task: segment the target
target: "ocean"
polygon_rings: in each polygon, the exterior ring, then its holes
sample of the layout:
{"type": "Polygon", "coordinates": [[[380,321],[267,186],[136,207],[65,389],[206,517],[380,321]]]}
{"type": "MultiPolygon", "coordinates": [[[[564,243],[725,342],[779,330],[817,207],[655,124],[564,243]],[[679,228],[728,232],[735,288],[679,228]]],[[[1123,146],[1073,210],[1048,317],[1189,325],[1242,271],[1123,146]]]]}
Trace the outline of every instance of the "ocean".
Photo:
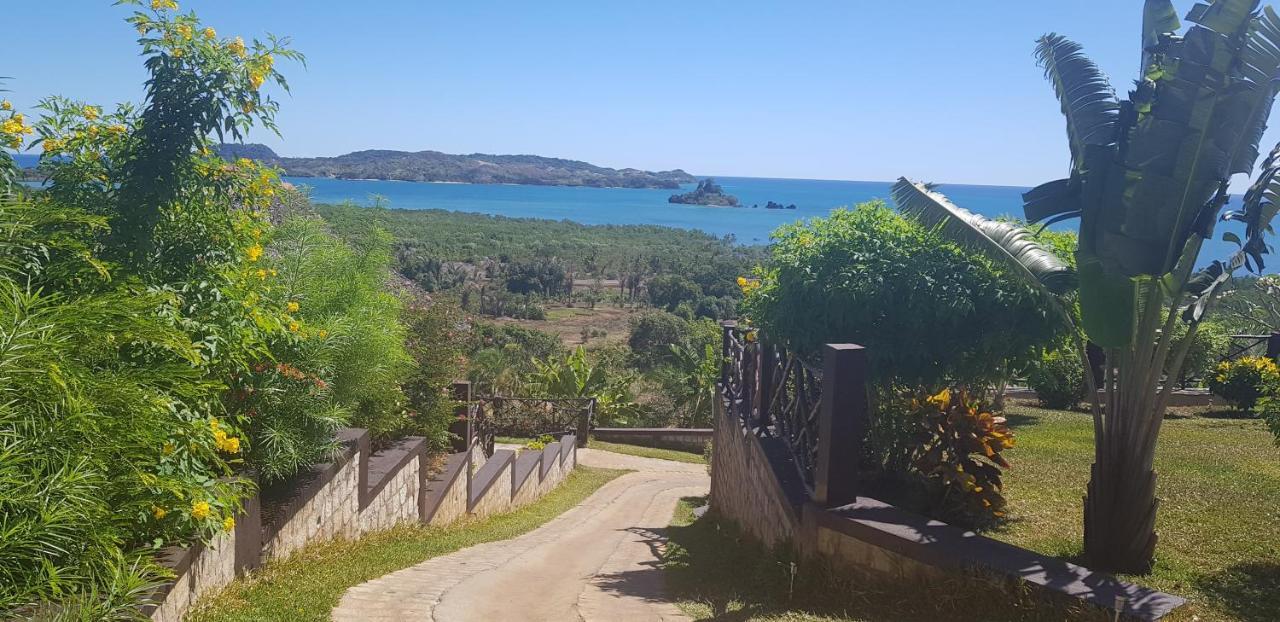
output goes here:
{"type": "MultiPolygon", "coordinates": [[[[310,188],[313,201],[323,203],[351,202],[368,207],[378,202],[395,209],[438,209],[515,217],[566,220],[587,224],[648,224],[700,230],[718,237],[731,235],[740,244],[768,244],[771,233],[781,225],[826,214],[836,208],[850,206],[873,199],[889,199],[891,182],[786,179],[715,176],[726,193],[737,196],[745,208],[733,208],[672,204],[666,200],[676,190],[439,183],[285,177],[287,182],[310,188]],[[770,201],[785,205],[796,204],[796,210],[770,210],[762,207],[770,201]]],[[[936,187],[960,207],[991,217],[1022,215],[1021,195],[1025,187],[945,184],[936,187]]],[[[1236,246],[1219,240],[1223,231],[1231,230],[1244,237],[1240,223],[1220,223],[1214,235],[1219,239],[1205,243],[1199,265],[1230,256],[1236,246]]],[[[34,157],[24,153],[17,158],[24,167],[34,164],[34,157]]],[[[1058,224],[1054,229],[1073,229],[1075,221],[1058,224]]],[[[1275,272],[1280,263],[1277,257],[1265,272],[1275,272]]],[[[688,184],[678,192],[690,191],[694,184],[688,184]]]]}
{"type": "MultiPolygon", "coordinates": [[[[742,244],[768,244],[772,232],[783,224],[825,215],[834,209],[876,199],[889,200],[891,182],[846,181],[760,178],[719,176],[715,178],[726,193],[737,196],[746,209],[674,204],[666,202],[674,190],[465,184],[285,177],[292,184],[310,187],[313,201],[324,203],[340,203],[346,201],[365,206],[374,205],[376,194],[387,207],[405,209],[438,209],[517,217],[566,220],[587,224],[649,224],[700,230],[720,237],[730,235],[742,244]],[[796,210],[772,210],[762,207],[770,201],[785,205],[796,204],[796,210]]],[[[935,187],[959,206],[989,217],[1022,216],[1022,187],[950,184],[942,183],[935,187]]],[[[1229,256],[1237,247],[1220,240],[1222,232],[1232,230],[1243,238],[1243,227],[1238,223],[1220,223],[1214,232],[1217,239],[1205,243],[1200,256],[1200,267],[1229,256]]],[[[1067,221],[1052,228],[1073,231],[1078,221],[1067,221]]],[[[1280,258],[1276,258],[1265,271],[1272,274],[1280,264],[1280,258]]],[[[679,192],[691,190],[694,184],[687,184],[679,192]]]]}
{"type": "MultiPolygon", "coordinates": [[[[310,187],[313,201],[324,203],[353,202],[360,205],[372,205],[376,194],[387,207],[407,209],[440,209],[508,216],[576,221],[585,224],[651,224],[700,230],[718,236],[733,235],[740,244],[767,244],[772,231],[784,224],[826,214],[833,209],[876,199],[889,199],[890,182],[837,181],[732,177],[714,177],[726,193],[736,196],[744,207],[734,208],[673,204],[666,201],[676,190],[432,183],[324,179],[316,178],[284,178],[294,184],[310,187]],[[796,210],[773,210],[763,208],[770,201],[785,205],[796,204],[796,210]]],[[[1022,187],[957,185],[939,187],[958,204],[976,212],[994,215],[1020,215],[1022,187]]],[[[692,184],[677,192],[690,191],[692,184]]]]}

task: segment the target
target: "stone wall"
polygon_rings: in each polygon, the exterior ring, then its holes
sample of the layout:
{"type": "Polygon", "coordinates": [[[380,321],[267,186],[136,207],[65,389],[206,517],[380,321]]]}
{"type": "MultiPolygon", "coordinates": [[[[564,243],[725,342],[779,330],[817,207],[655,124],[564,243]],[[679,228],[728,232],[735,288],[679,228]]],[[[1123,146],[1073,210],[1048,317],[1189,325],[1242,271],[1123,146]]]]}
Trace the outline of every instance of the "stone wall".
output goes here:
{"type": "Polygon", "coordinates": [[[491,459],[468,451],[448,456],[444,470],[427,479],[428,460],[421,439],[407,439],[377,453],[371,452],[366,431],[345,429],[339,436],[341,450],[332,463],[317,465],[286,485],[268,488],[245,505],[255,510],[238,517],[235,530],[208,543],[166,551],[160,562],[174,571],[176,579],[156,592],[144,611],[156,622],[178,622],[196,601],[225,587],[239,574],[265,560],[285,558],[309,544],[335,539],[349,539],[404,523],[447,525],[469,516],[492,516],[534,501],[556,487],[576,465],[575,437],[571,435],[539,452],[527,475],[517,486],[513,479],[514,455],[498,451],[491,459]]]}
{"type": "Polygon", "coordinates": [[[721,400],[716,399],[711,476],[711,506],[720,515],[734,521],[746,532],[771,548],[792,541],[799,522],[798,510],[788,500],[783,488],[761,446],[752,434],[726,413],[721,400]]]}
{"type": "Polygon", "coordinates": [[[717,398],[711,472],[711,507],[718,515],[733,522],[753,538],[771,547],[789,546],[802,557],[820,559],[832,567],[879,574],[910,590],[954,576],[986,575],[1005,578],[1017,584],[1079,599],[1103,609],[1118,608],[1124,619],[1157,620],[1184,603],[1184,599],[1093,572],[1087,568],[1001,542],[899,509],[876,499],[860,496],[849,504],[829,508],[816,502],[792,476],[798,473],[787,450],[776,439],[758,437],[726,412],[722,400],[717,398]]]}
{"type": "Polygon", "coordinates": [[[413,457],[395,475],[391,476],[385,486],[360,513],[360,525],[361,533],[388,529],[402,523],[419,521],[419,506],[418,502],[420,475],[420,457],[413,457]]]}
{"type": "Polygon", "coordinates": [[[663,448],[702,453],[708,443],[712,443],[713,429],[649,428],[596,428],[591,431],[592,438],[605,442],[629,444],[650,447],[663,448]]]}

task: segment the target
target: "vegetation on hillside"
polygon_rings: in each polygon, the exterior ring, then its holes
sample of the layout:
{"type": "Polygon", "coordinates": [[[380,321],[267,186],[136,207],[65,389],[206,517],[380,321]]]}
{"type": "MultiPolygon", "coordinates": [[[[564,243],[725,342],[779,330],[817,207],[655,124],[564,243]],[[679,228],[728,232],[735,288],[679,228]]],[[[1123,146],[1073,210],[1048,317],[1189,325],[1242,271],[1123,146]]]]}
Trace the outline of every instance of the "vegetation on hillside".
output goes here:
{"type": "Polygon", "coordinates": [[[529,155],[504,155],[482,154],[455,155],[432,151],[411,152],[387,150],[365,150],[332,157],[280,157],[267,147],[259,144],[226,144],[218,146],[218,152],[228,159],[249,158],[280,169],[289,176],[490,184],[514,184],[636,188],[678,188],[680,184],[694,182],[695,178],[681,170],[654,172],[631,169],[612,169],[578,161],[529,155]]]}

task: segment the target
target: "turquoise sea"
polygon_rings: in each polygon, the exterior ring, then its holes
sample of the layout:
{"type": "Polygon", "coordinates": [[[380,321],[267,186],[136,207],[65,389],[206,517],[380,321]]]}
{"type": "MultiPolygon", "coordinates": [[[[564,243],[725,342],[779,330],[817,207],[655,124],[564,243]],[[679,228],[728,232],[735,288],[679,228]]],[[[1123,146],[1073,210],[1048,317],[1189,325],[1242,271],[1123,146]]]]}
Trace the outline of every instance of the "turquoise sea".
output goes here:
{"type": "MultiPolygon", "coordinates": [[[[465,184],[311,178],[286,178],[290,183],[311,187],[313,201],[327,203],[350,201],[360,205],[373,205],[373,195],[383,196],[388,207],[404,209],[439,209],[518,217],[566,220],[587,224],[650,224],[701,230],[717,236],[731,235],[742,244],[768,244],[770,233],[780,225],[825,214],[838,207],[853,205],[873,199],[889,199],[891,182],[876,182],[757,178],[715,176],[725,192],[737,196],[746,209],[673,204],[666,202],[673,190],[465,184]],[[768,202],[797,205],[797,210],[770,210],[763,207],[768,202]]],[[[1021,195],[1027,187],[939,184],[936,188],[961,207],[991,217],[1023,215],[1021,195]]],[[[1236,246],[1216,240],[1205,244],[1199,264],[1203,265],[1230,255],[1236,246]]],[[[1239,223],[1220,223],[1215,232],[1217,238],[1229,228],[1244,237],[1239,223]]],[[[1280,256],[1268,264],[1267,272],[1275,272],[1280,265],[1280,256]]],[[[1067,221],[1054,227],[1073,230],[1077,221],[1067,221]]],[[[681,192],[693,189],[690,183],[681,192]]]]}
{"type": "MultiPolygon", "coordinates": [[[[290,183],[311,187],[313,201],[327,203],[351,201],[361,205],[372,205],[374,195],[382,195],[389,207],[407,209],[440,209],[519,217],[566,220],[587,224],[652,224],[701,230],[717,236],[732,235],[743,244],[767,243],[771,232],[782,224],[826,214],[834,208],[853,205],[876,198],[889,199],[890,182],[835,181],[730,177],[714,177],[727,193],[737,196],[745,208],[732,208],[671,204],[666,201],[675,190],[506,185],[486,185],[323,179],[319,178],[286,178],[290,183]],[[763,207],[768,201],[797,206],[796,210],[770,210],[763,207]]],[[[1020,215],[1022,187],[956,185],[940,187],[954,201],[970,210],[993,215],[1020,215]]]]}
{"type": "MultiPolygon", "coordinates": [[[[745,209],[671,204],[666,200],[675,190],[467,184],[285,177],[292,184],[309,187],[315,202],[338,203],[349,201],[359,205],[372,206],[375,196],[383,196],[388,207],[404,209],[439,209],[516,217],[568,220],[585,224],[649,224],[700,230],[718,236],[730,235],[743,244],[768,244],[770,234],[780,225],[825,214],[836,208],[889,197],[890,182],[783,179],[716,176],[726,193],[737,196],[745,209]],[[797,206],[796,210],[768,210],[763,207],[768,201],[797,206]]],[[[963,208],[992,217],[1022,215],[1021,194],[1026,187],[943,184],[937,188],[963,208]]],[[[1205,244],[1199,264],[1204,265],[1232,254],[1236,246],[1217,240],[1205,244]]],[[[1216,238],[1229,229],[1244,237],[1239,223],[1219,223],[1216,238]]],[[[17,158],[22,166],[33,166],[36,158],[24,153],[17,158]]],[[[1280,256],[1275,256],[1265,272],[1275,272],[1280,265],[1280,256]]],[[[1072,229],[1076,223],[1069,221],[1054,228],[1072,229]]],[[[681,192],[693,189],[690,183],[681,192]]]]}

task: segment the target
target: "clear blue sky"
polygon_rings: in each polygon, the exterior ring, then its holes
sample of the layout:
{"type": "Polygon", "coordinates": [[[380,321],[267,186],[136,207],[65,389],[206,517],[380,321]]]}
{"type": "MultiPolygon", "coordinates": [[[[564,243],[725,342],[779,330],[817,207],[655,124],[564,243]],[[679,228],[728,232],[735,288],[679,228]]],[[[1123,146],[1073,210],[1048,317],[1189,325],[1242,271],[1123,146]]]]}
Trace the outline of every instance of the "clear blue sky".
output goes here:
{"type": "MultiPolygon", "coordinates": [[[[308,58],[308,67],[283,66],[293,86],[279,118],[283,137],[254,135],[285,155],[333,155],[364,148],[534,154],[581,159],[608,166],[659,169],[680,167],[698,174],[875,180],[906,176],[939,182],[1029,185],[1065,175],[1067,157],[1062,119],[1050,88],[1031,58],[1035,38],[1051,30],[1076,38],[1125,91],[1138,70],[1140,0],[1000,1],[669,1],[478,1],[183,0],[222,34],[288,34],[308,58]]],[[[101,0],[13,2],[6,10],[8,52],[0,63],[15,103],[26,107],[42,95],[56,93],[100,103],[140,99],[144,76],[125,9],[101,0]]],[[[1271,131],[1263,144],[1267,151],[1280,135],[1271,131]]],[[[1176,2],[1182,14],[1193,3],[1176,2]]]]}

